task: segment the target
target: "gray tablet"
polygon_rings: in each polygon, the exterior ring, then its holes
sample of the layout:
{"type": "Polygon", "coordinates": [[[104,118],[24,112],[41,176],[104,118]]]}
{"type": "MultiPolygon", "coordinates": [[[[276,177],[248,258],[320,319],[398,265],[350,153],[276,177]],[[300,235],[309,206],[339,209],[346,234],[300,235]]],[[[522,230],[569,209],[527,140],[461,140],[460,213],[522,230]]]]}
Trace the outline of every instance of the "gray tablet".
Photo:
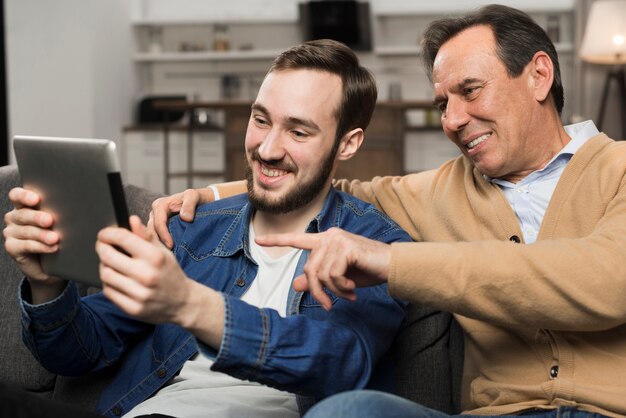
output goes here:
{"type": "Polygon", "coordinates": [[[13,144],[23,186],[36,192],[42,197],[40,208],[52,214],[54,218],[53,230],[57,231],[60,235],[59,251],[53,254],[45,254],[41,256],[42,268],[50,275],[91,285],[101,286],[98,268],[99,260],[95,250],[96,235],[103,227],[117,225],[128,228],[128,212],[124,196],[115,143],[111,140],[22,136],[15,136],[13,144]]]}

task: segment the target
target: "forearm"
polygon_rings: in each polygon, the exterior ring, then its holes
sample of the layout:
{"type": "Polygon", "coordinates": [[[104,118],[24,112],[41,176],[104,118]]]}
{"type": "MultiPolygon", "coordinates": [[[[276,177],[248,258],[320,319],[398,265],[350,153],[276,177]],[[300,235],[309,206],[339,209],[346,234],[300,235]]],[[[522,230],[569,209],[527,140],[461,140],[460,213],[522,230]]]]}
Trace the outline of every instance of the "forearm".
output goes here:
{"type": "MultiPolygon", "coordinates": [[[[240,378],[254,380],[279,389],[311,395],[322,398],[341,391],[365,387],[369,381],[378,360],[387,350],[404,317],[404,312],[401,306],[389,298],[384,287],[376,289],[360,290],[361,294],[357,302],[337,301],[330,313],[325,312],[314,319],[305,314],[280,317],[276,311],[254,307],[238,299],[226,297],[226,309],[225,336],[213,368],[240,378]],[[335,368],[339,363],[342,368],[339,374],[335,368]]],[[[317,308],[305,308],[322,310],[318,305],[317,308]]]]}
{"type": "Polygon", "coordinates": [[[393,245],[389,284],[390,294],[418,303],[507,327],[521,327],[558,330],[597,331],[623,324],[626,317],[626,305],[622,302],[626,289],[626,262],[623,256],[624,238],[617,238],[616,242],[590,239],[541,241],[528,245],[496,241],[461,243],[406,243],[393,245]]]}
{"type": "MultiPolygon", "coordinates": [[[[237,181],[227,182],[213,185],[218,191],[219,195],[219,199],[221,199],[239,194],[246,193],[247,191],[246,180],[239,180],[237,181]]],[[[211,200],[216,200],[214,195],[210,188],[206,188],[207,192],[206,196],[209,196],[210,191],[211,200]]],[[[208,199],[204,201],[209,201],[208,199]]]]}
{"type": "Polygon", "coordinates": [[[20,291],[22,302],[22,335],[25,344],[41,364],[50,371],[63,375],[79,375],[100,370],[114,363],[121,355],[132,336],[142,332],[145,325],[128,318],[123,322],[118,311],[115,316],[116,320],[106,321],[100,320],[103,309],[111,309],[111,304],[103,296],[97,295],[89,297],[87,303],[81,299],[76,286],[71,282],[59,297],[43,305],[32,305],[28,302],[30,289],[28,283],[24,280],[20,291]]]}

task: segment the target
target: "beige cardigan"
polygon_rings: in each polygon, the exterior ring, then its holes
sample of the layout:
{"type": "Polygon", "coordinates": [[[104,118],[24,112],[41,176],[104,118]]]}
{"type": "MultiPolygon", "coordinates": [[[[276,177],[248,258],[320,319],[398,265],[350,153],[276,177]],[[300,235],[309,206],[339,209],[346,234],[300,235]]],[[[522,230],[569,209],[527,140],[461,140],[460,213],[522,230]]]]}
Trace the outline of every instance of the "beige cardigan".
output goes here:
{"type": "Polygon", "coordinates": [[[393,244],[389,289],[394,296],[454,312],[465,331],[466,350],[463,403],[467,413],[501,415],[532,408],[551,408],[568,405],[613,416],[626,415],[626,142],[614,142],[601,133],[587,142],[569,162],[557,186],[543,220],[537,242],[527,245],[512,242],[522,237],[519,222],[499,187],[485,180],[464,156],[450,161],[437,170],[397,177],[378,177],[369,182],[337,182],[337,187],[376,205],[394,219],[418,242],[393,244]],[[550,377],[553,367],[558,365],[558,377],[550,377]]]}

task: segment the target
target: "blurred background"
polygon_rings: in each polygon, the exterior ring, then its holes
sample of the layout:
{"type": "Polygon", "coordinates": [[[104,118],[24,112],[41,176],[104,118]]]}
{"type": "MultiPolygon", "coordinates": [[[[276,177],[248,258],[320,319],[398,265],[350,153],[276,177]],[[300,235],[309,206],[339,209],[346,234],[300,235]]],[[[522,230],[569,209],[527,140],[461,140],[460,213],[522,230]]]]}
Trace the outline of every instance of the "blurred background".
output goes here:
{"type": "MultiPolygon", "coordinates": [[[[15,134],[107,138],[117,141],[125,180],[157,191],[172,192],[213,182],[241,178],[243,167],[243,141],[250,105],[273,58],[284,49],[307,39],[330,37],[349,44],[378,79],[379,103],[361,154],[337,175],[366,179],[379,174],[400,174],[433,168],[459,153],[441,132],[437,115],[429,106],[433,92],[420,62],[420,34],[431,19],[458,14],[489,2],[442,0],[435,2],[404,0],[334,1],[272,0],[54,0],[3,0],[4,43],[4,103],[0,150],[0,166],[14,162],[10,140],[15,134]]],[[[607,72],[622,68],[619,62],[597,62],[581,57],[580,50],[594,0],[515,0],[499,2],[527,11],[547,31],[557,47],[565,89],[564,124],[598,117],[601,102],[607,103],[601,129],[614,139],[624,139],[620,99],[619,80],[603,95],[607,72]]],[[[616,2],[614,6],[623,7],[623,0],[595,0],[616,2]]]]}

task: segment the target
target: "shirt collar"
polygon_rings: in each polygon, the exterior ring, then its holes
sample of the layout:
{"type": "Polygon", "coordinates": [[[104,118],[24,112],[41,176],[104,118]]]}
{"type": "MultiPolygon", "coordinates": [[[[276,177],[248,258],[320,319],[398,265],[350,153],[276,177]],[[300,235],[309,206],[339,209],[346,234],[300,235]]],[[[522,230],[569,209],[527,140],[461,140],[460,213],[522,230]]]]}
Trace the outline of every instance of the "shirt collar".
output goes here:
{"type": "Polygon", "coordinates": [[[573,155],[590,139],[600,133],[593,121],[589,120],[578,123],[564,126],[565,132],[572,138],[560,152],[555,157],[555,159],[558,155],[565,154],[573,155]]]}
{"type": "MultiPolygon", "coordinates": [[[[218,256],[231,256],[242,249],[249,258],[250,256],[248,243],[249,237],[249,225],[254,209],[247,198],[232,222],[223,238],[219,243],[214,254],[218,256]]],[[[341,203],[336,190],[332,186],[325,199],[324,204],[320,212],[312,219],[307,228],[306,232],[316,233],[337,225],[341,209],[341,203]]]]}

